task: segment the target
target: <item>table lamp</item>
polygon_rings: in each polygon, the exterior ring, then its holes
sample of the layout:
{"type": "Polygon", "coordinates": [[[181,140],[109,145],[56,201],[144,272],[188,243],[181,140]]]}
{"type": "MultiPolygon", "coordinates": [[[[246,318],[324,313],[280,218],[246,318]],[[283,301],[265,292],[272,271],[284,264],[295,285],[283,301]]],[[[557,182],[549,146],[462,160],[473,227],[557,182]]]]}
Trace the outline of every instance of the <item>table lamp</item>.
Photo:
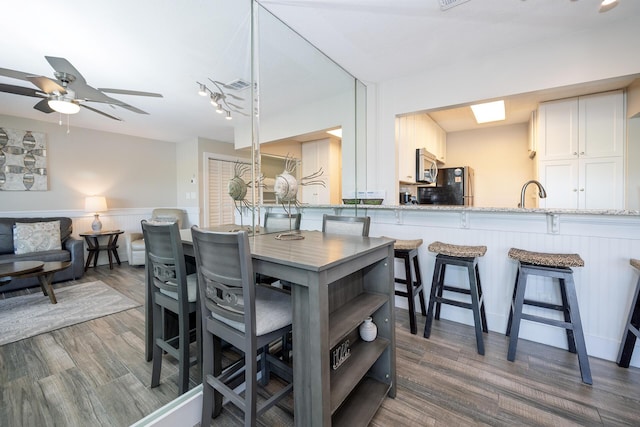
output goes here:
{"type": "Polygon", "coordinates": [[[92,223],[92,230],[96,232],[100,232],[102,228],[102,224],[99,218],[99,212],[107,211],[107,207],[106,200],[104,196],[90,196],[85,198],[85,211],[89,212],[94,214],[94,220],[92,223]]]}

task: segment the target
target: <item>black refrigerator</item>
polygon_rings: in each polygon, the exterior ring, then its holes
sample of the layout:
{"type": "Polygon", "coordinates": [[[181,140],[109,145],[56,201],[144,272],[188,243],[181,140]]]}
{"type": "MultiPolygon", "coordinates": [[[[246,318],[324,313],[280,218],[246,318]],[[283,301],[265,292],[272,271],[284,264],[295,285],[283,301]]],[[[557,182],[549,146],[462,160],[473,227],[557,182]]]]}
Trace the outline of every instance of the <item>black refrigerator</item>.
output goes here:
{"type": "Polygon", "coordinates": [[[443,168],[438,169],[436,182],[435,186],[418,187],[418,203],[423,204],[446,205],[456,205],[473,206],[473,185],[474,173],[472,167],[464,166],[465,167],[443,168]]]}

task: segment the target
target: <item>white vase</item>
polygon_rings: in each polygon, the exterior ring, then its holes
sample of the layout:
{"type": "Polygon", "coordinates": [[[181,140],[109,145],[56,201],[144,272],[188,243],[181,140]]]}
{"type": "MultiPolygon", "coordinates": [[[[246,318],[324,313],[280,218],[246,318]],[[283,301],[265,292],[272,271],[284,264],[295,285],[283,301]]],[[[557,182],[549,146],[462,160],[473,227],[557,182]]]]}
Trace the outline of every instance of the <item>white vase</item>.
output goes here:
{"type": "Polygon", "coordinates": [[[360,336],[363,341],[372,341],[376,339],[377,333],[377,326],[372,321],[372,317],[367,317],[364,321],[359,328],[359,332],[360,336]]]}

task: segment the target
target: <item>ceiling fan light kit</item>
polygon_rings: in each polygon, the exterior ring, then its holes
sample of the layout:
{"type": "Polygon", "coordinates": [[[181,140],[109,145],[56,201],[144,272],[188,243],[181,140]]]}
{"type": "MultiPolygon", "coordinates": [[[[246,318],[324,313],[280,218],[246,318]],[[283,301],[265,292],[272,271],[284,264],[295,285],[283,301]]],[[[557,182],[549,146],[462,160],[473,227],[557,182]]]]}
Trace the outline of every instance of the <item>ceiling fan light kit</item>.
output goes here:
{"type": "Polygon", "coordinates": [[[68,115],[78,113],[81,107],[117,121],[122,121],[122,119],[89,106],[85,103],[97,103],[121,107],[139,114],[148,114],[148,113],[124,102],[106,95],[107,92],[130,95],[152,97],[163,97],[157,93],[135,91],[119,89],[97,89],[89,85],[79,71],[66,58],[44,56],[54,70],[55,79],[15,70],[0,68],[0,76],[23,80],[31,82],[37,89],[19,86],[0,84],[0,92],[4,92],[14,94],[33,97],[42,99],[33,108],[47,114],[54,112],[68,115]]]}
{"type": "Polygon", "coordinates": [[[80,106],[70,101],[62,99],[49,99],[48,102],[49,107],[57,112],[64,114],[77,114],[80,110],[80,106]]]}

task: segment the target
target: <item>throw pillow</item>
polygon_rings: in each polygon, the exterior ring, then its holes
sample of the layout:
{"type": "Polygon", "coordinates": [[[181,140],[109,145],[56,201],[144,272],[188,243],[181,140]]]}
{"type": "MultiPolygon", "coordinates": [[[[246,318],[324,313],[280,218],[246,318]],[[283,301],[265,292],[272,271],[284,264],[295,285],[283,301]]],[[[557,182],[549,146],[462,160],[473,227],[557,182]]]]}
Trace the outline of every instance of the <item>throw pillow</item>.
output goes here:
{"type": "Polygon", "coordinates": [[[61,249],[60,230],[60,221],[46,221],[48,222],[24,223],[16,223],[14,229],[14,250],[15,254],[21,254],[51,250],[61,249]]]}

